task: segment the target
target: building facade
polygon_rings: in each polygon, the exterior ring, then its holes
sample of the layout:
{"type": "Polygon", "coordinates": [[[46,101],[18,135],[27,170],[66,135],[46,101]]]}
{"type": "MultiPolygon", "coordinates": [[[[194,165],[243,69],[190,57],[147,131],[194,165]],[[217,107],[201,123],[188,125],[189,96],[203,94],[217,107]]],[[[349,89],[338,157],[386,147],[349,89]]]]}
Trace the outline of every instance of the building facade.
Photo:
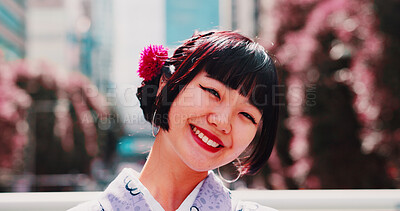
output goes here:
{"type": "Polygon", "coordinates": [[[25,54],[25,38],[26,34],[25,15],[25,8],[26,8],[24,0],[2,0],[0,3],[0,49],[6,60],[13,60],[17,59],[24,58],[25,54]]]}

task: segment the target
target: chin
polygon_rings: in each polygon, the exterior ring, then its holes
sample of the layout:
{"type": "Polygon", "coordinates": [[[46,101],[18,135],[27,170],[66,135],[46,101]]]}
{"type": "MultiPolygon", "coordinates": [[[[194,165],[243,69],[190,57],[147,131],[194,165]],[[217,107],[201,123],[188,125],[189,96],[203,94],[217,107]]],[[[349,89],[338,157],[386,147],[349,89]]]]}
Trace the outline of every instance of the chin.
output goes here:
{"type": "Polygon", "coordinates": [[[192,162],[188,161],[190,162],[185,162],[188,167],[194,171],[199,172],[207,172],[207,171],[215,169],[217,167],[210,166],[212,165],[207,165],[206,162],[192,162]]]}
{"type": "Polygon", "coordinates": [[[214,169],[214,168],[209,169],[207,168],[190,168],[195,172],[202,173],[203,172],[207,172],[214,169]]]}

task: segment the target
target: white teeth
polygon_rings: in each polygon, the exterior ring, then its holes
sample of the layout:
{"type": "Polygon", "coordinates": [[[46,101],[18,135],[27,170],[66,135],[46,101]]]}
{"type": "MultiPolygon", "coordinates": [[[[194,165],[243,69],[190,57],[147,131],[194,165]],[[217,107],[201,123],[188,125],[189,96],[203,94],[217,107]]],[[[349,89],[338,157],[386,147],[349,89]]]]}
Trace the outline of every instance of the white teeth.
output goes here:
{"type": "Polygon", "coordinates": [[[214,142],[213,144],[215,144],[212,146],[217,147],[218,147],[218,144],[214,142]]]}
{"type": "Polygon", "coordinates": [[[215,142],[206,136],[195,127],[192,128],[194,129],[192,129],[199,138],[205,143],[210,146],[215,147],[215,148],[219,146],[219,144],[215,142]]]}

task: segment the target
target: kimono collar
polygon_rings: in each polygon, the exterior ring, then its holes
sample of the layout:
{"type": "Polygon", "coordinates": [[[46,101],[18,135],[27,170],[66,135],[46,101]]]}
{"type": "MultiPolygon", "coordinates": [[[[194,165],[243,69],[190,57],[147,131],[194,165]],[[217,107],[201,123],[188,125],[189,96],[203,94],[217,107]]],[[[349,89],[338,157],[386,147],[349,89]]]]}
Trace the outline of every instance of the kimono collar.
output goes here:
{"type": "Polygon", "coordinates": [[[192,206],[190,211],[211,210],[219,210],[226,211],[224,210],[230,211],[232,208],[231,192],[223,185],[221,181],[211,170],[209,174],[205,179],[203,184],[192,206]]]}
{"type": "MultiPolygon", "coordinates": [[[[129,169],[124,169],[112,183],[108,187],[103,193],[102,196],[98,202],[104,210],[117,210],[114,208],[118,208],[121,210],[151,210],[151,209],[144,196],[144,194],[151,194],[145,189],[141,188],[143,184],[137,184],[137,179],[133,173],[133,170],[129,169]]],[[[205,179],[193,204],[190,209],[190,211],[217,210],[223,210],[230,211],[232,208],[230,191],[225,187],[223,185],[221,180],[217,178],[215,174],[211,170],[205,179]]]]}

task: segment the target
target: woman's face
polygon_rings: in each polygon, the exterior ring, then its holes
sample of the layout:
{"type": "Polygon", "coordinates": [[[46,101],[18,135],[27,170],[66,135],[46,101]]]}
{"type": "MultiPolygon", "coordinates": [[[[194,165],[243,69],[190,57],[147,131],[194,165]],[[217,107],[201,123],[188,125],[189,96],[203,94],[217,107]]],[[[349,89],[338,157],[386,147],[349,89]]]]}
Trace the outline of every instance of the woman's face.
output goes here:
{"type": "Polygon", "coordinates": [[[191,169],[198,172],[207,171],[229,163],[239,156],[246,148],[254,138],[261,118],[261,113],[255,106],[251,105],[247,98],[239,94],[239,92],[228,87],[218,81],[207,76],[206,71],[201,71],[186,87],[176,98],[171,106],[169,114],[169,131],[160,131],[159,135],[164,139],[169,152],[191,169]]]}

